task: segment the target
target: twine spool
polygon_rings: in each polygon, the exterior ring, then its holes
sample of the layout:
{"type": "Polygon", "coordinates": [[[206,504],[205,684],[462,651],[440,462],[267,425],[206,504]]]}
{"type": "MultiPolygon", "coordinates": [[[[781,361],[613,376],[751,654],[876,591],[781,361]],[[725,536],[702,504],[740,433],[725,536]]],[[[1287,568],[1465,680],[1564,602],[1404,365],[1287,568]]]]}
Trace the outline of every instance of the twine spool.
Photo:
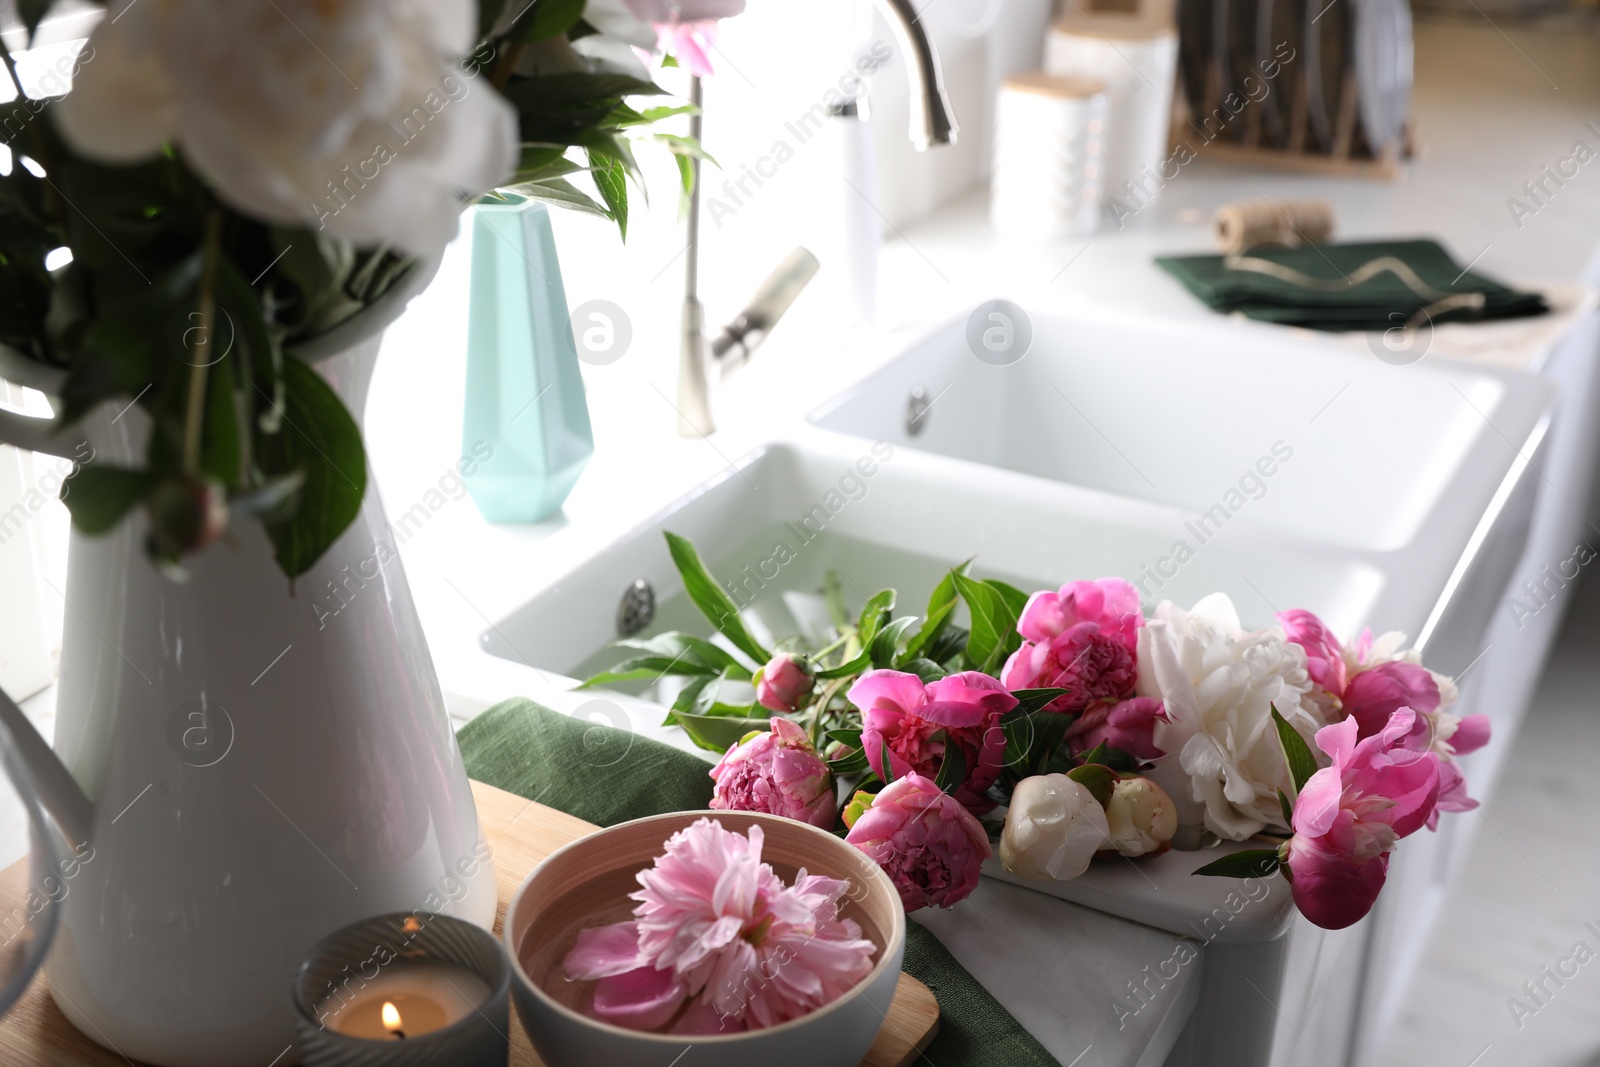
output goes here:
{"type": "Polygon", "coordinates": [[[1326,242],[1333,234],[1333,215],[1331,205],[1325,200],[1295,201],[1265,201],[1258,200],[1227,204],[1217,210],[1213,220],[1219,251],[1230,254],[1265,245],[1276,245],[1290,248],[1326,242]]]}

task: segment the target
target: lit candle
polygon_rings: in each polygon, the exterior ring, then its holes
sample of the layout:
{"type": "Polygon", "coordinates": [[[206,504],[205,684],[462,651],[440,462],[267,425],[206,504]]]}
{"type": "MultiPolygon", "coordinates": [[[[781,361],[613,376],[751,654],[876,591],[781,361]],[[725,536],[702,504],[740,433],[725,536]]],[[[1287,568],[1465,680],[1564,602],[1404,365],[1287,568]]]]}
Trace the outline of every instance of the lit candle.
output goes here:
{"type": "Polygon", "coordinates": [[[440,1030],[476,1013],[491,994],[488,984],[464,967],[434,960],[392,962],[371,980],[355,979],[322,1000],[317,1007],[317,1014],[329,1029],[349,1037],[380,1041],[400,1041],[440,1030]]]}
{"type": "Polygon", "coordinates": [[[504,949],[488,930],[452,916],[399,913],[375,916],[336,931],[312,947],[294,982],[295,1025],[301,1061],[309,1067],[374,1067],[448,1064],[452,1067],[505,1067],[508,1055],[510,962],[504,949]]]}

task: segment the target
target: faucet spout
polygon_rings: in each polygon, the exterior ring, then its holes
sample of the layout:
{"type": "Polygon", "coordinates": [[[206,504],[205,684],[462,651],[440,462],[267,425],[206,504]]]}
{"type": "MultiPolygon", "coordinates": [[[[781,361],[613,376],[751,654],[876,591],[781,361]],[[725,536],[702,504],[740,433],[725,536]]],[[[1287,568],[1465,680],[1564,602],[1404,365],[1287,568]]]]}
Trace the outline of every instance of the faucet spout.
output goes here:
{"type": "Polygon", "coordinates": [[[908,57],[908,66],[911,77],[912,110],[910,138],[920,151],[934,145],[954,144],[958,130],[946,92],[938,54],[911,0],[877,0],[878,6],[890,21],[908,57]]]}

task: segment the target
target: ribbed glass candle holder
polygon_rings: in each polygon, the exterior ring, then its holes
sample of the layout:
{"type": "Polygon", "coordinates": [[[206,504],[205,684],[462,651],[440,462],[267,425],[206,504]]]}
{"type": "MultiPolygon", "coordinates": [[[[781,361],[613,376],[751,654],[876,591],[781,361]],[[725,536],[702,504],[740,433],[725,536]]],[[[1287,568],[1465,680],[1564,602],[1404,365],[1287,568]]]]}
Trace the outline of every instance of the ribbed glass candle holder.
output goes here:
{"type": "Polygon", "coordinates": [[[499,942],[479,926],[448,916],[422,913],[401,913],[374,917],[339,930],[314,947],[298,973],[293,991],[299,1049],[304,1067],[506,1067],[509,1050],[509,962],[499,942]]]}

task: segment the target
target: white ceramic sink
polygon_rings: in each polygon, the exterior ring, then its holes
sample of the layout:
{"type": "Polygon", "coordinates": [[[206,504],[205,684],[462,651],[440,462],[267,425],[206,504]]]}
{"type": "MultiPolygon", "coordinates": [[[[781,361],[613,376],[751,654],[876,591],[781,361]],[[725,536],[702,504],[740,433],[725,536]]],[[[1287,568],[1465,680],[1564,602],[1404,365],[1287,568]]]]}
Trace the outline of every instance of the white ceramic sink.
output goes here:
{"type": "Polygon", "coordinates": [[[1481,514],[1508,462],[1525,444],[1551,400],[1549,383],[1520,373],[1432,360],[1399,367],[1286,332],[1228,323],[1215,327],[1029,312],[1032,342],[1016,362],[999,365],[975,357],[965,314],[924,336],[898,358],[812,414],[811,422],[828,429],[1184,509],[1204,532],[1238,518],[1291,533],[1371,551],[1394,551],[1414,542],[1426,526],[1481,514]],[[916,386],[923,389],[932,407],[908,430],[908,399],[916,386]]]}
{"type": "MultiPolygon", "coordinates": [[[[1269,625],[1274,612],[1296,606],[1316,611],[1341,634],[1401,628],[1427,646],[1430,665],[1457,673],[1473,659],[1524,544],[1539,483],[1541,448],[1554,406],[1553,388],[1539,378],[1431,360],[1405,367],[1252,329],[1205,331],[1090,317],[1033,316],[1033,349],[1013,366],[985,365],[966,346],[963,318],[925,337],[800,425],[774,426],[773,440],[595,553],[488,627],[480,644],[507,671],[517,662],[541,671],[540,698],[570,712],[601,695],[558,691],[613,661],[619,599],[637,578],[650,583],[658,605],[649,633],[675,628],[710,634],[684,595],[661,534],[664,529],[692,538],[758,633],[792,634],[802,614],[795,595],[816,592],[831,569],[856,605],[885,584],[902,590],[901,612],[917,613],[944,569],[975,554],[975,570],[1030,590],[1114,574],[1134,581],[1149,607],[1166,598],[1185,605],[1214,590],[1231,594],[1247,627],[1269,625]],[[907,399],[918,384],[932,401],[915,435],[906,430],[907,399]]],[[[1364,964],[1366,926],[1330,935],[1293,920],[1283,883],[1235,915],[1219,912],[1235,883],[1190,877],[1197,855],[1175,852],[1146,863],[1097,867],[1075,882],[1033,885],[1046,893],[1205,944],[1201,1001],[1176,1053],[1181,1062],[1265,1064],[1278,1022],[1260,1000],[1286,1006],[1291,1029],[1338,1056],[1349,1034],[1319,1029],[1340,1017],[1309,1006],[1353,994],[1364,964]]],[[[644,686],[602,697],[617,724],[659,738],[664,692],[644,686]]]]}
{"type": "MultiPolygon", "coordinates": [[[[1135,573],[1170,551],[1175,534],[1171,510],[903,448],[873,451],[871,442],[802,430],[792,441],[767,445],[603,549],[487,629],[480,641],[491,656],[539,668],[543,687],[524,686],[557,708],[661,738],[662,708],[651,691],[557,693],[554,689],[614,661],[618,601],[635,578],[650,582],[659,602],[651,632],[682,627],[709,637],[709,628],[688,605],[661,534],[666,529],[693,538],[710,567],[739,601],[752,628],[792,633],[796,619],[784,594],[815,592],[829,569],[837,570],[854,604],[885,584],[898,587],[915,614],[944,569],[976,552],[975,570],[1034,590],[1073,578],[1135,573]]],[[[1293,917],[1285,884],[1276,879],[1255,886],[1268,890],[1237,906],[1237,882],[1190,876],[1210,855],[1174,852],[1147,862],[1099,865],[1073,883],[1030,884],[1069,901],[1199,943],[1204,963],[1198,1005],[1179,1047],[1211,1063],[1225,1050],[1239,1064],[1264,1064],[1278,1023],[1252,986],[1282,1005],[1311,1005],[1321,973],[1284,967],[1293,954],[1346,958],[1345,944],[1304,925],[1286,938],[1293,917]]],[[[1341,549],[1289,541],[1274,531],[1242,527],[1197,552],[1158,591],[1186,604],[1215,589],[1233,590],[1246,625],[1267,625],[1275,606],[1300,605],[1314,609],[1345,631],[1380,617],[1417,614],[1416,590],[1341,549]]],[[[1114,1003],[1140,1004],[1129,983],[1151,981],[1139,967],[1158,965],[1169,953],[1133,960],[1106,986],[1114,1003]]],[[[1304,1011],[1291,1009],[1297,1027],[1314,1025],[1304,1011]]],[[[1063,911],[1060,922],[1083,924],[1083,913],[1063,911]]]]}
{"type": "MultiPolygon", "coordinates": [[[[874,455],[870,443],[822,435],[805,443],[774,443],[756,451],[731,470],[635,528],[488,630],[481,640],[491,654],[516,661],[532,656],[532,667],[578,678],[615,659],[605,648],[616,636],[616,608],[627,586],[638,578],[651,583],[659,606],[650,633],[674,628],[710,633],[684,595],[660,531],[688,536],[758,629],[782,636],[795,631],[796,620],[783,594],[818,591],[828,570],[839,573],[847,598],[858,605],[884,585],[902,590],[901,611],[916,614],[945,570],[974,554],[977,573],[1006,579],[1024,589],[1054,587],[1074,578],[1139,573],[1170,553],[1174,537],[1170,514],[1141,502],[1093,499],[1065,489],[1040,495],[1031,479],[898,448],[874,455]],[[875,473],[861,476],[863,460],[875,473]]],[[[1227,543],[1206,546],[1153,592],[1187,604],[1216,589],[1232,590],[1246,625],[1267,625],[1277,605],[1313,608],[1344,631],[1401,608],[1386,597],[1387,581],[1376,568],[1316,545],[1287,546],[1271,532],[1242,530],[1227,543]]]]}

